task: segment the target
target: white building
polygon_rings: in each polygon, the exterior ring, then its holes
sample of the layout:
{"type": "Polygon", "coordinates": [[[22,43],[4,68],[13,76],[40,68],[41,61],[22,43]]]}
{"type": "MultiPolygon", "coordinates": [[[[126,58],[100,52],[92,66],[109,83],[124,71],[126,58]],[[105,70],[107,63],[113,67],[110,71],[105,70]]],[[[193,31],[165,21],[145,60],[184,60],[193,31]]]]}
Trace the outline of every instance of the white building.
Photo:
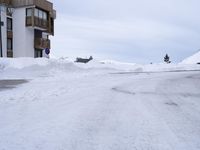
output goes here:
{"type": "Polygon", "coordinates": [[[56,12],[53,8],[53,4],[46,0],[0,0],[0,53],[0,57],[48,57],[50,49],[50,43],[49,36],[54,35],[54,21],[56,17],[56,12]]]}

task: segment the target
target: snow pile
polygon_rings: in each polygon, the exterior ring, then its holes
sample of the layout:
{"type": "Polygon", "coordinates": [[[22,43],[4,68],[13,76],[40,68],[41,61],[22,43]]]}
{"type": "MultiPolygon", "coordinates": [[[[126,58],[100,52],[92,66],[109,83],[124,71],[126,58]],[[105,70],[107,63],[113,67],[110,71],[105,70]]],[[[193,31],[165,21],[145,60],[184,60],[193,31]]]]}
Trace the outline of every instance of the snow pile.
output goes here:
{"type": "Polygon", "coordinates": [[[10,59],[6,58],[1,58],[0,61],[0,77],[1,79],[6,78],[12,78],[17,76],[28,79],[36,77],[43,77],[47,76],[62,77],[67,75],[65,74],[72,74],[77,73],[74,75],[80,75],[81,72],[84,75],[89,75],[90,73],[94,74],[119,73],[124,72],[122,73],[131,72],[141,73],[150,72],[162,72],[177,71],[200,70],[200,65],[184,64],[166,64],[162,63],[158,64],[148,64],[144,65],[131,63],[126,63],[110,60],[99,61],[97,60],[93,60],[86,64],[80,63],[74,63],[73,61],[66,58],[55,59],[37,58],[38,59],[30,58],[14,58],[10,59]]]}
{"type": "Polygon", "coordinates": [[[137,69],[133,70],[137,72],[137,71],[140,72],[163,72],[178,71],[183,71],[198,70],[200,69],[200,66],[196,65],[186,64],[172,64],[174,63],[170,64],[161,63],[159,64],[154,64],[140,65],[136,65],[137,67],[137,69]]]}
{"type": "Polygon", "coordinates": [[[91,66],[93,65],[93,68],[104,68],[115,69],[116,71],[129,72],[163,72],[176,71],[199,70],[200,68],[198,65],[186,64],[172,64],[174,63],[168,64],[164,63],[146,64],[142,64],[128,63],[111,60],[102,60],[104,61],[95,62],[97,63],[93,63],[87,64],[91,66]]]}
{"type": "Polygon", "coordinates": [[[0,70],[18,69],[22,69],[33,68],[31,69],[37,68],[38,70],[46,68],[48,69],[57,68],[57,69],[64,68],[70,69],[71,68],[75,68],[75,65],[71,62],[65,59],[56,59],[38,58],[37,59],[31,58],[11,58],[13,59],[5,58],[1,58],[0,61],[0,70]]]}
{"type": "Polygon", "coordinates": [[[114,71],[118,70],[119,72],[119,70],[124,71],[131,71],[135,70],[136,64],[132,63],[127,63],[111,60],[103,60],[101,61],[97,60],[94,60],[90,61],[90,62],[86,64],[80,63],[75,63],[75,65],[81,68],[89,70],[110,70],[114,71]]]}
{"type": "Polygon", "coordinates": [[[170,71],[193,70],[199,70],[200,68],[200,66],[196,65],[188,64],[172,64],[174,63],[168,64],[164,63],[146,64],[139,64],[122,62],[111,60],[102,60],[104,61],[93,60],[87,64],[77,63],[75,65],[82,69],[99,70],[106,70],[112,72],[161,72],[170,71]]]}
{"type": "Polygon", "coordinates": [[[17,78],[32,79],[36,77],[40,77],[53,76],[57,77],[62,75],[64,73],[74,73],[78,71],[79,71],[83,70],[77,66],[72,62],[66,59],[57,59],[37,58],[38,59],[30,58],[11,58],[13,59],[5,58],[1,58],[0,61],[0,78],[3,79],[17,78]]]}
{"type": "Polygon", "coordinates": [[[195,64],[200,63],[200,49],[197,53],[189,57],[182,61],[182,64],[195,64]]]}
{"type": "Polygon", "coordinates": [[[111,60],[104,60],[99,62],[102,64],[104,64],[113,68],[119,69],[119,68],[123,70],[132,70],[134,68],[135,70],[136,64],[134,63],[130,63],[122,62],[111,60]]]}
{"type": "Polygon", "coordinates": [[[25,58],[17,58],[13,59],[7,58],[1,58],[0,61],[0,67],[1,65],[0,69],[2,70],[13,69],[21,69],[33,66],[46,66],[48,64],[48,60],[46,59],[41,59],[25,58]]]}

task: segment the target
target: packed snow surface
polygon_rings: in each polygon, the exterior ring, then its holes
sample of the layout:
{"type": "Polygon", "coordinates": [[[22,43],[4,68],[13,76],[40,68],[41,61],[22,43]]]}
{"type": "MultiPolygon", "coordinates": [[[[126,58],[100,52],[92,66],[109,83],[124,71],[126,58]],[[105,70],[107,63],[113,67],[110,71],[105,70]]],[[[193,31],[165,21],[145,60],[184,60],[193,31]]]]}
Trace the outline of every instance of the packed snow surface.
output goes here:
{"type": "Polygon", "coordinates": [[[87,64],[77,64],[65,59],[41,59],[22,58],[18,59],[0,59],[0,150],[200,150],[200,65],[170,64],[159,64],[145,65],[122,63],[111,61],[93,61],[87,64]]]}
{"type": "Polygon", "coordinates": [[[186,64],[195,64],[200,63],[200,49],[198,52],[193,55],[189,57],[182,61],[184,62],[181,63],[186,64]]]}

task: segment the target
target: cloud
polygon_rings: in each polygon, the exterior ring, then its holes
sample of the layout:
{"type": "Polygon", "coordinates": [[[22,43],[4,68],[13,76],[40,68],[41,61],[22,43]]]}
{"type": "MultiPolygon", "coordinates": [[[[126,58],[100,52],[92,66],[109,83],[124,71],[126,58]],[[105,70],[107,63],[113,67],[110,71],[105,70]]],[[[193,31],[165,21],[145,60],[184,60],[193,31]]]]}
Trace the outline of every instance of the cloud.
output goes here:
{"type": "Polygon", "coordinates": [[[197,18],[196,13],[200,11],[196,8],[200,2],[196,1],[185,2],[178,0],[174,1],[170,0],[166,2],[161,2],[157,0],[148,1],[146,0],[135,1],[125,0],[111,0],[107,1],[101,0],[87,0],[83,1],[77,0],[71,1],[55,2],[58,15],[55,26],[55,36],[52,40],[53,55],[60,57],[61,56],[65,56],[74,57],[81,56],[85,57],[93,54],[97,58],[101,59],[105,58],[116,59],[124,61],[136,61],[141,62],[162,61],[164,53],[170,53],[173,57],[175,61],[179,61],[194,51],[199,48],[199,43],[200,35],[198,34],[200,29],[200,21],[196,20],[197,18]]]}

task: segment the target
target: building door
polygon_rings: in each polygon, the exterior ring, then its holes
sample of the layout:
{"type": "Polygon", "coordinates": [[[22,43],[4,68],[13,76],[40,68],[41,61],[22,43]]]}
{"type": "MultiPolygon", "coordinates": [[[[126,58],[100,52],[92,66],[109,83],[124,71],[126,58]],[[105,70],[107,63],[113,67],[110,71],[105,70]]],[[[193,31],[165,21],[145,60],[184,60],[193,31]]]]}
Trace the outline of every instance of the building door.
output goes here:
{"type": "Polygon", "coordinates": [[[43,57],[42,50],[36,49],[35,50],[35,58],[42,57],[43,57]]]}

